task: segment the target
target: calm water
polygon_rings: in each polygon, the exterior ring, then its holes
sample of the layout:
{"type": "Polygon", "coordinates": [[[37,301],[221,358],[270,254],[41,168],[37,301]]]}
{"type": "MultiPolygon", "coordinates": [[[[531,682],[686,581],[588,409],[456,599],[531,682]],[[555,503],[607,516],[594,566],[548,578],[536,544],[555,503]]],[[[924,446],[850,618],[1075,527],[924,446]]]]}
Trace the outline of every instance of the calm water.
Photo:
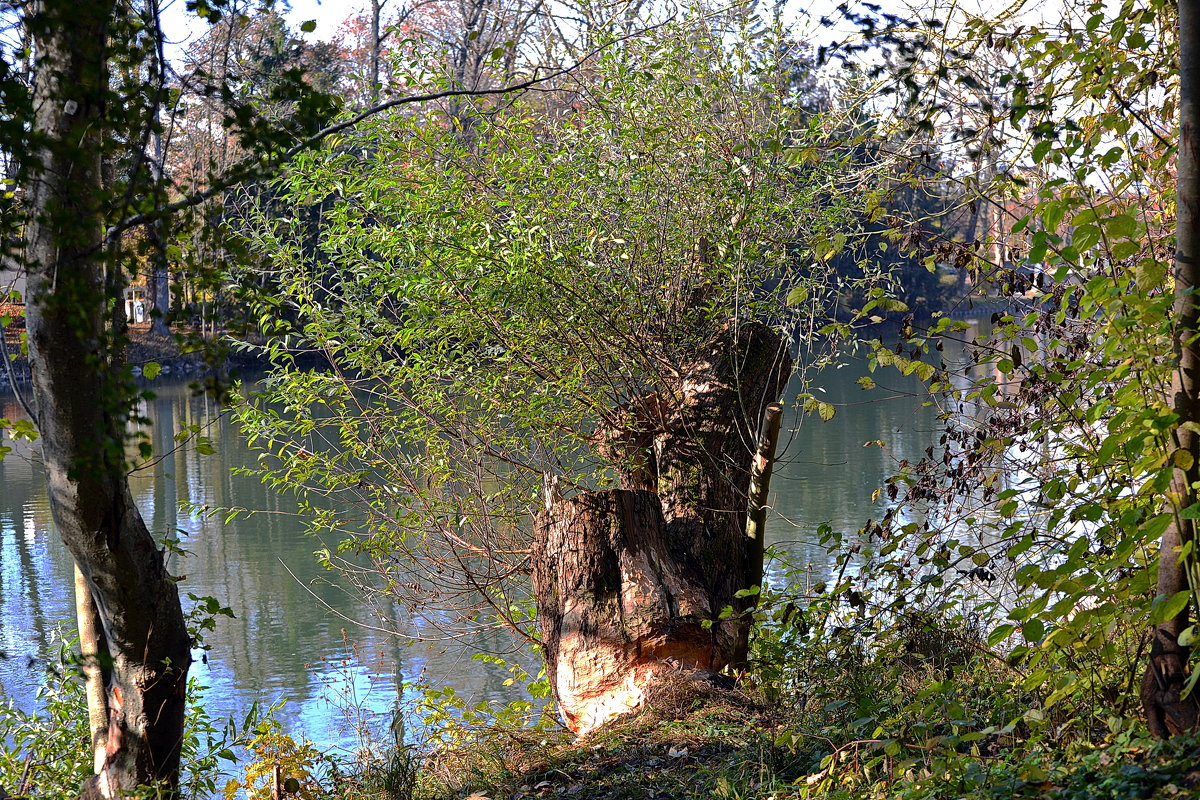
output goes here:
{"type": "MultiPolygon", "coordinates": [[[[466,648],[414,645],[372,628],[391,625],[315,562],[314,551],[326,544],[305,533],[293,498],[276,494],[252,478],[235,474],[231,468],[254,463],[255,458],[213,402],[181,385],[159,385],[157,398],[146,406],[156,453],[167,455],[132,476],[133,491],[155,536],[175,535],[188,552],[170,565],[185,593],[215,597],[235,611],[235,619],[219,618],[216,630],[207,634],[208,655],[197,652],[193,674],[209,688],[205,702],[214,716],[243,715],[252,702],[288,701],[280,716],[286,727],[328,747],[354,749],[357,711],[384,713],[397,702],[403,681],[422,678],[436,685],[449,684],[475,700],[511,697],[506,671],[471,660],[466,648]],[[183,425],[204,425],[216,448],[216,455],[201,455],[190,447],[175,447],[173,436],[183,425]],[[263,512],[233,520],[181,510],[185,507],[239,507],[263,512]]],[[[817,543],[816,529],[823,523],[852,532],[883,511],[882,501],[872,505],[871,495],[902,458],[916,459],[936,439],[935,409],[923,407],[919,384],[888,373],[876,373],[880,388],[864,392],[855,381],[866,372],[860,360],[824,374],[818,382],[822,396],[839,410],[831,422],[789,413],[784,424],[786,449],[771,488],[778,515],[768,526],[768,537],[802,563],[812,562],[814,580],[827,576],[830,557],[817,543]],[[887,442],[886,448],[862,446],[873,439],[887,442]]],[[[0,691],[30,709],[48,658],[55,652],[55,631],[73,626],[72,564],[51,528],[46,492],[34,448],[11,443],[14,449],[0,465],[0,691]]],[[[506,635],[473,641],[473,647],[502,652],[508,645],[506,635]]],[[[0,415],[21,416],[15,401],[0,397],[0,415]]],[[[397,619],[396,609],[383,609],[386,616],[397,619]]]]}

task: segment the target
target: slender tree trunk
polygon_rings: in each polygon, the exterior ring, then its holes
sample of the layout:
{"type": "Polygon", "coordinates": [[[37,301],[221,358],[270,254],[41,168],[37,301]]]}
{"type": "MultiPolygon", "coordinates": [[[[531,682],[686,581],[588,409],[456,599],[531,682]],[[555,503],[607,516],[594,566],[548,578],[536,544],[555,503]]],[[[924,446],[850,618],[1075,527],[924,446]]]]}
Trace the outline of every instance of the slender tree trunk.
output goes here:
{"type": "MultiPolygon", "coordinates": [[[[764,411],[782,392],[792,364],[785,342],[762,324],[730,323],[712,339],[671,390],[637,398],[620,411],[617,422],[597,432],[598,451],[614,463],[621,488],[552,500],[535,521],[533,579],[551,686],[569,727],[582,734],[623,713],[636,710],[666,673],[682,670],[716,671],[746,661],[750,619],[744,613],[753,603],[742,591],[762,583],[761,551],[747,532],[751,477],[764,411]]],[[[759,490],[765,494],[768,471],[759,471],[759,490]]]]}
{"type": "Polygon", "coordinates": [[[123,371],[108,362],[104,320],[111,298],[106,297],[101,172],[108,93],[108,28],[115,0],[43,0],[32,8],[28,18],[38,58],[33,129],[39,148],[32,153],[26,229],[27,325],[33,391],[54,523],[89,588],[107,646],[111,670],[107,686],[108,725],[101,767],[84,791],[91,796],[115,797],[138,786],[163,781],[170,787],[177,782],[190,645],[176,587],[165,568],[164,559],[134,505],[126,476],[123,448],[128,399],[123,371]]]}
{"type": "MultiPolygon", "coordinates": [[[[1200,437],[1187,425],[1200,423],[1200,299],[1195,292],[1200,288],[1200,149],[1200,51],[1200,0],[1179,0],[1180,55],[1180,136],[1177,162],[1178,182],[1174,303],[1174,354],[1177,366],[1173,378],[1173,409],[1179,417],[1175,433],[1177,446],[1191,456],[1188,469],[1176,468],[1170,493],[1176,514],[1174,523],[1161,535],[1158,571],[1158,595],[1167,597],[1189,589],[1187,565],[1196,559],[1195,553],[1181,561],[1181,548],[1195,539],[1194,520],[1180,518],[1178,511],[1197,502],[1195,487],[1200,479],[1200,437]]],[[[1164,737],[1197,728],[1200,723],[1200,708],[1195,695],[1180,699],[1188,677],[1189,648],[1179,645],[1179,636],[1189,625],[1189,612],[1186,607],[1177,616],[1157,626],[1153,631],[1150,661],[1142,683],[1142,699],[1149,729],[1155,736],[1164,737]]]]}
{"type": "Polygon", "coordinates": [[[109,718],[104,661],[108,656],[108,650],[103,638],[102,624],[86,578],[76,565],[75,570],[75,595],[77,624],[84,675],[90,738],[94,756],[94,769],[98,774],[104,765],[109,718]]]}
{"type": "Polygon", "coordinates": [[[371,0],[371,43],[369,57],[369,107],[378,104],[381,90],[380,77],[380,67],[382,43],[381,26],[381,19],[383,2],[379,0],[371,0]]]}
{"type": "MultiPolygon", "coordinates": [[[[768,500],[782,418],[782,405],[773,402],[765,411],[752,466],[748,500],[747,545],[750,555],[747,562],[746,586],[761,586],[764,575],[766,521],[769,509],[768,500]]],[[[757,596],[753,596],[753,602],[757,604],[757,596]]]]}
{"type": "MultiPolygon", "coordinates": [[[[167,322],[170,304],[170,263],[167,253],[167,226],[165,220],[157,220],[149,229],[152,245],[151,271],[147,282],[148,312],[150,316],[152,332],[161,335],[169,335],[170,331],[167,322]]],[[[151,134],[153,144],[152,177],[157,189],[163,180],[165,159],[161,132],[156,131],[151,134]]]]}

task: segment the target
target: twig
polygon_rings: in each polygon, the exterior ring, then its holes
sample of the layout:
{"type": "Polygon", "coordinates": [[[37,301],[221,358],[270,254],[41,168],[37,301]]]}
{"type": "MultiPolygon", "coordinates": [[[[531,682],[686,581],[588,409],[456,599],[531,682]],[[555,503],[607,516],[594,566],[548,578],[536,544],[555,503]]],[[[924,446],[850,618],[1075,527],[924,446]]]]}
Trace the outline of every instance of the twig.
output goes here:
{"type": "Polygon", "coordinates": [[[110,227],[105,234],[104,246],[109,246],[124,232],[174,213],[193,207],[249,179],[275,168],[330,136],[353,127],[374,115],[402,105],[428,102],[453,97],[478,97],[511,94],[528,89],[557,77],[569,74],[604,49],[659,27],[655,25],[633,32],[592,50],[572,65],[558,69],[538,78],[537,73],[526,81],[494,89],[449,89],[437,92],[395,98],[375,105],[343,121],[325,127],[284,151],[280,156],[263,160],[249,157],[232,166],[224,179],[207,188],[155,209],[128,217],[110,227]]]}

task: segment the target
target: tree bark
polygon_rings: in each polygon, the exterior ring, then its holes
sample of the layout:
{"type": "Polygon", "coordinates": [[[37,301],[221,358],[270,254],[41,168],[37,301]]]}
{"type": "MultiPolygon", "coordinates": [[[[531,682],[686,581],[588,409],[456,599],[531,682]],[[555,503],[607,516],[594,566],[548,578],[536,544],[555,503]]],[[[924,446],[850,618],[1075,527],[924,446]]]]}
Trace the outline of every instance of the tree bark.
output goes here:
{"type": "Polygon", "coordinates": [[[731,322],[724,326],[670,390],[636,398],[596,434],[599,453],[614,463],[620,488],[557,501],[536,517],[533,579],[552,689],[569,727],[581,735],[641,705],[649,688],[668,670],[718,670],[746,662],[750,620],[744,613],[754,601],[739,594],[761,582],[761,562],[747,533],[749,484],[764,410],[781,394],[792,366],[785,341],[763,324],[731,322]]]}
{"type": "MultiPolygon", "coordinates": [[[[769,491],[782,419],[782,405],[773,403],[766,408],[752,466],[748,502],[748,516],[746,534],[750,556],[748,560],[746,581],[749,586],[760,586],[764,574],[765,538],[769,491]]],[[[757,595],[753,599],[757,604],[757,595]]]]}
{"type": "Polygon", "coordinates": [[[84,677],[90,738],[94,757],[94,772],[99,773],[103,766],[105,756],[109,717],[104,662],[108,655],[106,643],[103,638],[102,624],[86,578],[77,565],[75,569],[75,589],[76,615],[84,677]]]}
{"type": "Polygon", "coordinates": [[[101,768],[85,789],[88,796],[114,797],[142,785],[165,782],[169,789],[177,783],[190,645],[176,587],[165,568],[164,559],[131,499],[124,460],[124,427],[130,400],[123,371],[108,362],[104,318],[109,303],[120,299],[106,297],[101,155],[106,141],[108,25],[115,8],[113,0],[44,0],[33,7],[28,18],[39,63],[34,87],[35,108],[25,244],[27,273],[27,326],[32,384],[54,524],[80,570],[98,614],[111,665],[107,688],[108,724],[101,768]]]}
{"type": "MultiPolygon", "coordinates": [[[[153,333],[164,336],[171,335],[167,320],[170,309],[170,262],[167,252],[167,243],[166,220],[159,219],[147,229],[152,245],[152,251],[147,286],[148,311],[153,333]]],[[[157,192],[163,181],[165,159],[161,133],[156,131],[151,134],[153,145],[153,156],[151,161],[152,176],[157,192]]]]}
{"type": "MultiPolygon", "coordinates": [[[[1179,4],[1180,58],[1180,133],[1177,163],[1178,187],[1176,246],[1174,269],[1174,354],[1176,366],[1172,381],[1173,409],[1179,418],[1174,433],[1177,447],[1191,456],[1187,469],[1176,468],[1171,486],[1171,501],[1176,518],[1160,539],[1157,594],[1168,597],[1190,588],[1186,566],[1196,558],[1194,553],[1181,561],[1181,548],[1195,539],[1194,521],[1180,517],[1179,511],[1197,502],[1196,486],[1200,476],[1200,437],[1186,425],[1200,423],[1200,298],[1195,294],[1200,284],[1200,139],[1200,106],[1196,92],[1200,89],[1200,7],[1195,0],[1182,0],[1179,4]]],[[[1149,665],[1143,678],[1141,695],[1148,726],[1153,735],[1164,737],[1196,729],[1200,722],[1200,707],[1194,695],[1182,697],[1188,677],[1189,648],[1179,644],[1179,636],[1189,625],[1189,611],[1187,607],[1176,616],[1153,629],[1149,665]]]]}
{"type": "Polygon", "coordinates": [[[381,92],[380,69],[382,42],[381,23],[383,0],[371,0],[370,38],[371,37],[369,57],[368,94],[368,105],[372,106],[378,103],[381,92]]]}

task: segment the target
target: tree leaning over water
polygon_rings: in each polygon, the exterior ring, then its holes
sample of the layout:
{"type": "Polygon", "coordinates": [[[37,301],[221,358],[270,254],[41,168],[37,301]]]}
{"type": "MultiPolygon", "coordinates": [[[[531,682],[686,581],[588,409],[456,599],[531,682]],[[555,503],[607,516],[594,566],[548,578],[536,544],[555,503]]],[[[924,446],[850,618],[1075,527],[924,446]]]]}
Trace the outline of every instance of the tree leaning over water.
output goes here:
{"type": "MultiPolygon", "coordinates": [[[[0,90],[5,100],[0,139],[15,189],[0,196],[5,265],[15,265],[26,279],[26,325],[32,387],[31,418],[41,441],[55,526],[77,565],[78,609],[85,658],[96,773],[81,791],[90,796],[114,797],[151,784],[174,793],[178,778],[191,641],[174,578],[166,572],[164,554],[132,501],[127,476],[136,459],[152,456],[148,440],[127,428],[143,390],[134,385],[123,356],[126,334],[121,291],[139,265],[139,230],[152,225],[159,238],[171,217],[243,182],[271,173],[290,155],[310,147],[334,129],[324,128],[337,100],[309,87],[301,70],[286,71],[275,90],[291,101],[286,114],[266,120],[229,89],[230,76],[208,76],[200,91],[227,104],[221,134],[239,138],[246,157],[177,198],[150,141],[163,134],[174,94],[166,85],[158,3],[125,4],[102,0],[74,3],[46,0],[4,10],[3,24],[21,33],[28,50],[5,50],[0,65],[0,90]],[[31,79],[14,66],[20,58],[32,65],[31,79]]],[[[425,101],[426,97],[406,96],[387,100],[387,107],[425,101]]],[[[27,424],[3,420],[4,425],[28,435],[27,424]]],[[[37,791],[37,769],[26,776],[37,791]]]]}

